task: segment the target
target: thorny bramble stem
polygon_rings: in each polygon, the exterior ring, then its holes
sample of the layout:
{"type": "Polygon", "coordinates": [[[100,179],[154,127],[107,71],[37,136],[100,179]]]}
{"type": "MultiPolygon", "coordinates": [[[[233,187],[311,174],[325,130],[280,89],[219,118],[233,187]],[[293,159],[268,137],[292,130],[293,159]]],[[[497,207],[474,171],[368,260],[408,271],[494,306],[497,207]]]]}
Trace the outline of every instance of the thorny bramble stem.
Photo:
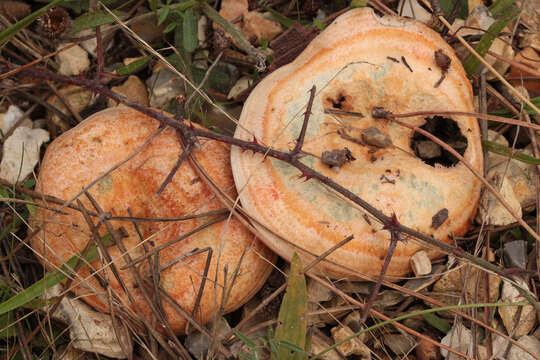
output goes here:
{"type": "Polygon", "coordinates": [[[383,229],[390,232],[391,237],[385,260],[381,269],[379,277],[377,281],[374,289],[371,293],[362,314],[361,321],[362,323],[366,321],[369,314],[369,310],[371,309],[381,287],[384,276],[386,273],[392,257],[396,248],[398,241],[402,240],[400,234],[400,229],[399,231],[400,224],[394,212],[391,217],[390,221],[384,224],[383,229]]]}
{"type": "Polygon", "coordinates": [[[310,90],[310,97],[304,115],[304,119],[300,133],[299,138],[298,136],[297,142],[294,148],[290,153],[291,157],[295,157],[301,152],[304,142],[307,127],[311,113],[311,111],[316,91],[315,84],[310,90]]]}
{"type": "MultiPolygon", "coordinates": [[[[304,164],[287,152],[276,150],[253,142],[241,140],[236,138],[192,127],[182,122],[177,121],[164,114],[134,102],[125,97],[114,92],[95,81],[84,78],[82,76],[76,77],[63,76],[44,69],[28,68],[17,73],[18,76],[30,76],[34,78],[60,82],[80,86],[99,94],[117,101],[159,121],[164,125],[174,128],[186,139],[200,137],[211,139],[222,142],[284,161],[298,169],[301,173],[318,180],[362,208],[383,224],[389,223],[392,219],[361,198],[346,188],[304,164]]],[[[403,234],[407,234],[458,258],[466,260],[479,267],[497,274],[506,279],[513,281],[505,272],[506,271],[498,266],[466,252],[458,247],[447,244],[428,235],[403,225],[399,224],[398,230],[403,234]]],[[[527,290],[517,286],[520,293],[540,312],[540,306],[527,290]]],[[[0,75],[17,68],[13,65],[5,62],[0,62],[0,75]]]]}

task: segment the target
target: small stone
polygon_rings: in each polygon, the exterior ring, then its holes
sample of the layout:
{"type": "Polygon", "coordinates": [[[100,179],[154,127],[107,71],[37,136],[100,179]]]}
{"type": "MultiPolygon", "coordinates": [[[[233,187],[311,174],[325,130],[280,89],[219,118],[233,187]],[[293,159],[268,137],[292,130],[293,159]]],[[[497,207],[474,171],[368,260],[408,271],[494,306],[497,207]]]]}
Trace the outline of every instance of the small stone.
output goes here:
{"type": "MultiPolygon", "coordinates": [[[[462,353],[467,354],[470,345],[472,340],[471,331],[458,322],[459,323],[455,323],[453,327],[441,341],[441,344],[445,345],[462,353]]],[[[462,358],[442,348],[441,347],[441,353],[443,357],[447,360],[457,360],[462,358]]]]}
{"type": "Polygon", "coordinates": [[[307,296],[310,301],[316,303],[330,301],[334,296],[332,291],[326,287],[320,284],[319,282],[308,279],[307,284],[307,296]]]}
{"type": "MultiPolygon", "coordinates": [[[[518,338],[529,333],[536,326],[536,311],[532,305],[522,306],[520,319],[515,318],[518,311],[518,306],[507,306],[499,307],[498,310],[509,335],[518,338]]],[[[523,297],[515,287],[507,281],[503,281],[501,297],[501,302],[520,302],[525,301],[523,297]]],[[[523,287],[528,289],[527,282],[517,278],[514,280],[517,282],[523,287]]]]}
{"type": "Polygon", "coordinates": [[[344,149],[335,149],[331,151],[324,151],[321,155],[321,159],[323,163],[331,167],[340,167],[346,163],[356,160],[349,149],[345,147],[344,149]]]}
{"type": "MultiPolygon", "coordinates": [[[[131,75],[122,85],[114,87],[113,86],[111,90],[124,96],[133,101],[146,107],[150,106],[147,92],[144,84],[137,76],[131,75]]],[[[112,99],[108,99],[108,106],[111,107],[121,105],[112,99]]]]}
{"type": "MultiPolygon", "coordinates": [[[[508,160],[508,156],[497,154],[493,152],[488,152],[488,160],[487,169],[490,170],[495,166],[508,160]]],[[[504,136],[500,135],[495,131],[491,130],[488,130],[488,140],[504,146],[509,147],[508,140],[504,136]]]]}
{"type": "Polygon", "coordinates": [[[240,78],[237,81],[230,90],[227,96],[227,99],[233,99],[233,100],[237,101],[237,97],[244,91],[250,87],[253,82],[253,79],[249,76],[244,76],[240,78]]]}
{"type": "MultiPolygon", "coordinates": [[[[84,72],[89,69],[90,65],[90,61],[88,57],[88,53],[81,47],[76,45],[68,49],[62,51],[55,56],[59,64],[58,73],[62,75],[78,75],[84,72]]],[[[62,44],[57,48],[60,49],[65,47],[69,44],[62,44]]]]}
{"type": "Polygon", "coordinates": [[[519,48],[525,48],[530,47],[539,52],[540,52],[540,32],[535,32],[521,31],[519,37],[520,40],[519,44],[519,48]]]}
{"type": "MultiPolygon", "coordinates": [[[[345,356],[355,355],[360,356],[361,359],[371,359],[371,354],[369,349],[362,341],[355,337],[350,340],[338,345],[338,350],[345,356]]],[[[346,326],[338,326],[331,329],[331,333],[335,343],[337,343],[349,337],[354,334],[350,328],[346,326]]]]}
{"type": "Polygon", "coordinates": [[[527,256],[526,252],[527,248],[527,242],[522,240],[518,240],[516,241],[506,242],[504,245],[504,258],[506,262],[505,264],[507,268],[519,268],[525,270],[527,265],[527,256]]]}
{"type": "Polygon", "coordinates": [[[260,44],[263,39],[267,40],[271,40],[283,31],[282,26],[278,23],[272,20],[268,19],[262,14],[256,11],[252,11],[244,14],[244,24],[242,29],[246,36],[249,40],[253,40],[253,43],[260,44]]]}
{"type": "MultiPolygon", "coordinates": [[[[501,203],[491,192],[486,190],[482,194],[480,201],[479,212],[477,218],[479,223],[483,223],[487,225],[492,225],[501,226],[510,224],[517,221],[516,219],[501,203]]],[[[520,219],[522,216],[522,209],[519,201],[515,195],[513,188],[514,184],[510,179],[501,177],[503,176],[493,169],[488,172],[487,178],[494,187],[499,190],[500,195],[520,219]]]]}
{"type": "Polygon", "coordinates": [[[432,23],[433,16],[423,7],[419,4],[417,0],[400,0],[398,7],[398,9],[402,9],[400,16],[412,18],[422,22],[428,25],[432,23]]]}
{"type": "MultiPolygon", "coordinates": [[[[91,38],[80,43],[80,46],[93,57],[97,57],[97,39],[95,36],[91,38]]],[[[111,49],[113,45],[113,41],[114,37],[108,35],[106,36],[102,36],[103,45],[103,51],[105,52],[111,49]]],[[[95,29],[84,29],[76,34],[77,37],[85,37],[91,35],[95,35],[95,29]]],[[[105,34],[108,27],[106,26],[102,26],[101,29],[102,34],[105,34]]]]}
{"type": "Polygon", "coordinates": [[[368,145],[380,148],[386,148],[393,144],[392,143],[391,139],[385,135],[381,133],[379,129],[373,126],[367,128],[362,131],[362,140],[368,145]]]}
{"type": "Polygon", "coordinates": [[[432,270],[429,274],[433,276],[426,277],[426,276],[418,278],[414,278],[407,280],[403,286],[408,289],[415,291],[419,291],[426,288],[433,283],[439,278],[435,275],[440,273],[446,270],[446,267],[441,264],[432,264],[432,270]]]}
{"type": "MultiPolygon", "coordinates": [[[[329,342],[317,333],[314,333],[311,338],[311,344],[310,349],[311,355],[317,354],[329,348],[331,345],[329,342]]],[[[324,354],[319,358],[322,360],[342,360],[342,358],[337,351],[333,350],[324,354]]]]}
{"type": "MultiPolygon", "coordinates": [[[[485,283],[484,278],[487,274],[474,267],[470,267],[467,272],[468,267],[466,263],[460,263],[457,267],[445,273],[433,286],[433,291],[430,295],[436,299],[450,305],[457,305],[465,287],[466,291],[466,296],[470,299],[474,299],[476,293],[483,298],[485,291],[485,283]]],[[[489,290],[489,302],[497,302],[499,295],[499,290],[501,279],[498,275],[488,274],[489,290]]],[[[454,315],[449,312],[439,312],[440,315],[446,317],[453,317],[454,315]]],[[[434,306],[428,303],[427,306],[434,306]]]]}
{"type": "Polygon", "coordinates": [[[233,21],[248,12],[249,6],[248,0],[221,0],[221,6],[220,15],[229,21],[233,21]]]}
{"type": "MultiPolygon", "coordinates": [[[[115,327],[110,315],[95,311],[81,300],[74,299],[66,295],[63,297],[57,310],[53,316],[70,325],[69,332],[72,346],[76,349],[87,352],[93,352],[117,359],[123,359],[128,357],[126,351],[131,352],[129,344],[133,344],[129,340],[130,336],[127,330],[123,327],[115,327]]],[[[64,290],[60,285],[56,285],[47,291],[46,298],[49,299],[59,296],[64,290]]]]}
{"type": "Polygon", "coordinates": [[[176,74],[170,70],[162,67],[157,67],[146,82],[150,96],[149,100],[150,106],[155,108],[164,109],[171,100],[182,94],[185,94],[185,90],[184,81],[176,74]]]}
{"type": "MultiPolygon", "coordinates": [[[[354,311],[347,315],[347,317],[341,322],[346,326],[348,326],[351,330],[355,332],[359,332],[363,327],[361,319],[362,315],[359,311],[354,311]]],[[[358,340],[363,342],[365,337],[365,333],[358,337],[358,340]]]]}
{"type": "MultiPolygon", "coordinates": [[[[307,284],[308,312],[318,312],[328,307],[326,306],[321,306],[321,302],[322,303],[332,300],[334,296],[332,292],[328,288],[323,286],[319,283],[308,278],[307,284]]],[[[312,325],[318,327],[325,327],[326,325],[325,321],[332,314],[323,314],[317,313],[309,316],[308,321],[308,325],[312,325]]]]}
{"type": "Polygon", "coordinates": [[[197,34],[199,46],[197,47],[201,48],[205,48],[209,46],[208,41],[207,35],[208,25],[208,18],[205,16],[201,16],[198,21],[197,26],[197,34]]]}
{"type": "Polygon", "coordinates": [[[442,150],[440,146],[432,141],[428,140],[422,141],[415,141],[415,151],[418,156],[419,157],[424,160],[429,159],[440,157],[442,154],[442,150]]]}
{"type": "Polygon", "coordinates": [[[530,31],[540,32],[540,0],[516,0],[516,6],[521,9],[520,18],[520,23],[526,26],[530,31]]]}
{"type": "MultiPolygon", "coordinates": [[[[69,105],[74,112],[79,113],[91,103],[92,97],[92,92],[83,88],[71,85],[59,89],[59,93],[63,96],[63,98],[69,105]]],[[[57,126],[63,131],[66,131],[70,126],[55,112],[48,110],[47,113],[47,117],[57,126]]],[[[65,106],[63,102],[55,95],[53,95],[46,101],[50,104],[70,117],[71,115],[70,111],[65,106]]]]}
{"type": "Polygon", "coordinates": [[[421,276],[425,275],[430,274],[432,270],[432,266],[431,261],[425,251],[423,250],[417,252],[412,256],[410,260],[412,269],[416,276],[421,276]]]}
{"type": "Polygon", "coordinates": [[[415,349],[415,354],[418,360],[440,360],[441,356],[439,348],[434,344],[422,338],[418,342],[418,343],[415,349]]]}
{"type": "Polygon", "coordinates": [[[376,309],[383,311],[388,308],[400,304],[404,300],[405,296],[402,292],[394,290],[384,290],[379,293],[377,297],[373,306],[376,309]]]}
{"type": "Polygon", "coordinates": [[[533,334],[533,335],[536,339],[540,340],[540,327],[538,327],[533,334]]]}
{"type": "MultiPolygon", "coordinates": [[[[207,335],[203,334],[198,331],[194,331],[187,335],[185,342],[186,347],[190,353],[198,359],[204,359],[210,347],[215,339],[210,339],[207,335]]],[[[216,335],[217,339],[219,339],[229,332],[230,332],[231,328],[227,322],[224,318],[220,318],[216,335]]]]}
{"type": "Polygon", "coordinates": [[[390,348],[396,355],[405,355],[410,353],[416,344],[416,341],[410,335],[400,334],[383,334],[383,340],[384,344],[390,348]]]}
{"type": "MultiPolygon", "coordinates": [[[[348,313],[348,310],[340,310],[338,311],[333,311],[328,313],[320,314],[319,316],[320,320],[329,325],[334,325],[342,318],[348,313]]],[[[325,305],[326,308],[335,308],[344,307],[350,304],[340,296],[335,296],[329,301],[325,305]]]]}
{"type": "MultiPolygon", "coordinates": [[[[21,109],[14,105],[10,105],[6,113],[0,115],[0,129],[4,135],[8,133],[12,128],[14,126],[18,123],[24,115],[24,113],[21,109]]],[[[32,121],[26,117],[19,126],[22,126],[32,128],[32,121]]]]}
{"type": "MultiPolygon", "coordinates": [[[[517,341],[522,345],[528,349],[534,354],[540,354],[540,340],[532,336],[523,336],[517,341]]],[[[517,346],[513,345],[509,351],[507,360],[531,360],[535,359],[534,357],[517,346]]]]}
{"type": "Polygon", "coordinates": [[[0,178],[1,178],[13,184],[24,179],[31,174],[40,157],[40,148],[42,144],[49,141],[49,134],[46,130],[40,129],[33,129],[26,127],[18,127],[8,139],[4,142],[2,159],[0,165],[0,178]]]}
{"type": "Polygon", "coordinates": [[[37,119],[32,122],[31,126],[33,129],[37,129],[42,128],[40,129],[45,129],[47,125],[47,120],[43,118],[39,118],[41,119],[37,119]]]}
{"type": "MultiPolygon", "coordinates": [[[[515,199],[520,203],[521,207],[533,203],[533,209],[536,198],[536,166],[532,164],[528,164],[515,159],[509,161],[508,157],[502,156],[503,161],[501,161],[495,166],[491,167],[488,173],[497,174],[501,177],[504,176],[505,182],[508,181],[512,188],[515,199]]],[[[525,155],[534,156],[530,146],[523,149],[519,151],[525,155]]],[[[525,209],[528,211],[533,210],[530,208],[525,209]]]]}

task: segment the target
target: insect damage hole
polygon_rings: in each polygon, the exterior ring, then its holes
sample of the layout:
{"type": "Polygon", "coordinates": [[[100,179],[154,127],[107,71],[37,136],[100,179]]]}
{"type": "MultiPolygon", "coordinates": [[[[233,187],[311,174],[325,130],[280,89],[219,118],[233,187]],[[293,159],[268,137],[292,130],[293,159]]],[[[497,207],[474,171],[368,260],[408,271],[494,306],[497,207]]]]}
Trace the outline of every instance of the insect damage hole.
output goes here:
{"type": "Polygon", "coordinates": [[[350,110],[350,105],[348,102],[348,97],[341,93],[339,93],[335,98],[329,97],[325,100],[329,103],[327,104],[334,109],[345,110],[345,111],[350,110]]]}
{"type": "MultiPolygon", "coordinates": [[[[438,116],[425,118],[426,123],[420,128],[432,134],[451,147],[462,156],[465,152],[468,145],[467,138],[463,135],[455,121],[449,118],[438,116]]],[[[459,161],[454,155],[420,133],[414,133],[411,143],[411,147],[417,156],[423,160],[427,164],[434,167],[436,163],[446,167],[451,167],[457,164],[459,161]]]]}

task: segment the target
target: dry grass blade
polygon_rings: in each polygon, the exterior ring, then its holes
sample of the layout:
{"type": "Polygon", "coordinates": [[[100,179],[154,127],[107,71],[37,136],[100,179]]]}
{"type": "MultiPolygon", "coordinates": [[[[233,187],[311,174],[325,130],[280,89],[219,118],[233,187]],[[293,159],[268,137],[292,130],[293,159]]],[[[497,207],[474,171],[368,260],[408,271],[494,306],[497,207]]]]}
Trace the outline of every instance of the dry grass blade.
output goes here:
{"type": "MultiPolygon", "coordinates": [[[[399,323],[393,323],[394,326],[407,332],[412,335],[422,339],[426,341],[461,357],[469,360],[473,360],[475,359],[462,353],[450,347],[443,345],[427,336],[409,328],[399,323]]],[[[347,301],[360,307],[364,309],[365,305],[350,296],[337,288],[333,284],[329,284],[324,280],[315,275],[307,273],[309,274],[307,275],[318,283],[331,290],[331,291],[347,300],[347,301]]],[[[390,320],[390,318],[379,312],[372,309],[371,311],[374,316],[384,321],[390,320]]]]}

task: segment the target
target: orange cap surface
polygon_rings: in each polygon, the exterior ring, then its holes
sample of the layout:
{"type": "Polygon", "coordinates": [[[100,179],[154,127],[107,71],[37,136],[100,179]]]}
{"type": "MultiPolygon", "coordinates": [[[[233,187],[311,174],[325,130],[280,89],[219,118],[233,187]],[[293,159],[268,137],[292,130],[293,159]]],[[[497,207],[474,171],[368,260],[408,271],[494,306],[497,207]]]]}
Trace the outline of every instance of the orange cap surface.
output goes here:
{"type": "MultiPolygon", "coordinates": [[[[265,281],[275,256],[234,217],[229,220],[223,220],[181,241],[167,247],[159,252],[160,276],[160,286],[188,312],[192,313],[201,282],[208,253],[189,255],[193,250],[210,248],[214,251],[203,295],[195,319],[206,323],[220,306],[223,287],[230,289],[233,274],[239,265],[239,271],[224,309],[225,313],[237,309],[257,292],[265,281]],[[223,273],[226,265],[228,273],[226,282],[223,273]],[[238,263],[244,250],[244,259],[238,263]]],[[[175,164],[182,151],[177,134],[170,128],[166,128],[138,154],[96,184],[89,191],[103,210],[114,216],[128,216],[129,208],[135,217],[166,218],[198,214],[220,209],[224,207],[187,161],[183,163],[171,182],[159,197],[156,192],[175,164]]],[[[48,148],[42,164],[36,189],[46,194],[68,200],[95,179],[139,149],[159,127],[159,122],[125,106],[105,110],[93,115],[77,126],[58,137],[48,148]]],[[[85,248],[92,236],[83,215],[76,210],[64,209],[69,215],[59,215],[40,208],[33,221],[44,229],[32,239],[32,248],[45,257],[44,263],[49,270],[57,267],[85,248]]],[[[215,141],[200,139],[201,149],[192,153],[214,181],[232,197],[236,196],[229,161],[229,146],[215,141]]],[[[137,222],[148,251],[164,245],[217,217],[213,216],[175,222],[137,222]]],[[[78,270],[73,291],[91,305],[103,311],[109,311],[109,294],[90,273],[90,266],[78,270]]],[[[113,300],[125,309],[134,309],[105,259],[95,261],[90,265],[112,290],[113,300]]],[[[115,220],[110,222],[115,229],[123,227],[129,235],[122,240],[132,259],[137,259],[146,253],[132,222],[115,220]]],[[[150,318],[151,311],[130,269],[118,271],[124,283],[145,316],[150,318]]],[[[179,334],[185,332],[186,320],[166,300],[162,300],[166,315],[172,329],[179,334]]],[[[152,294],[152,272],[147,259],[135,265],[144,279],[149,281],[149,290],[152,294]]],[[[107,249],[118,270],[126,264],[126,260],[116,244],[107,249]]],[[[89,211],[96,212],[84,194],[80,199],[89,211]]],[[[101,237],[108,232],[103,224],[99,230],[101,237]]],[[[94,225],[99,221],[93,216],[94,225]]]]}
{"type": "MultiPolygon", "coordinates": [[[[450,234],[463,234],[476,210],[481,188],[479,180],[461,163],[447,167],[438,164],[431,166],[415,155],[411,147],[413,131],[388,120],[375,119],[370,115],[377,106],[395,114],[419,111],[474,111],[471,86],[461,65],[452,48],[435,32],[420,22],[396,17],[377,17],[370,8],[352,10],[339,17],[311,43],[295,61],[270,74],[253,91],[245,104],[235,136],[250,141],[255,137],[259,142],[283,151],[293,150],[301,129],[310,89],[315,85],[316,91],[303,149],[307,154],[300,161],[350,190],[389,216],[395,213],[402,224],[445,241],[450,234]],[[344,130],[353,138],[369,127],[375,127],[394,144],[387,147],[371,146],[343,137],[339,132],[344,130]],[[347,147],[356,160],[344,163],[337,171],[321,161],[321,153],[347,147]],[[441,50],[451,61],[444,79],[436,86],[443,73],[435,58],[435,53],[441,50]],[[351,117],[342,111],[361,113],[351,117]],[[329,108],[343,113],[328,113],[329,108]],[[439,224],[444,217],[446,211],[449,217],[439,224]]],[[[347,277],[352,279],[379,274],[388,248],[390,235],[372,218],[366,217],[365,211],[316,180],[299,178],[300,172],[287,163],[233,147],[231,155],[234,177],[243,207],[271,231],[258,226],[265,235],[265,243],[283,257],[290,259],[295,250],[304,249],[305,263],[315,255],[320,255],[351,234],[355,239],[333,253],[316,268],[318,272],[333,278],[347,277]]],[[[451,116],[468,142],[464,157],[476,169],[481,170],[483,165],[479,128],[475,117],[451,116]]],[[[398,244],[387,273],[392,276],[403,276],[410,271],[409,257],[422,248],[416,241],[398,244]]],[[[412,125],[423,126],[426,115],[402,119],[412,125]]],[[[436,251],[428,251],[431,257],[440,256],[436,251]]]]}

